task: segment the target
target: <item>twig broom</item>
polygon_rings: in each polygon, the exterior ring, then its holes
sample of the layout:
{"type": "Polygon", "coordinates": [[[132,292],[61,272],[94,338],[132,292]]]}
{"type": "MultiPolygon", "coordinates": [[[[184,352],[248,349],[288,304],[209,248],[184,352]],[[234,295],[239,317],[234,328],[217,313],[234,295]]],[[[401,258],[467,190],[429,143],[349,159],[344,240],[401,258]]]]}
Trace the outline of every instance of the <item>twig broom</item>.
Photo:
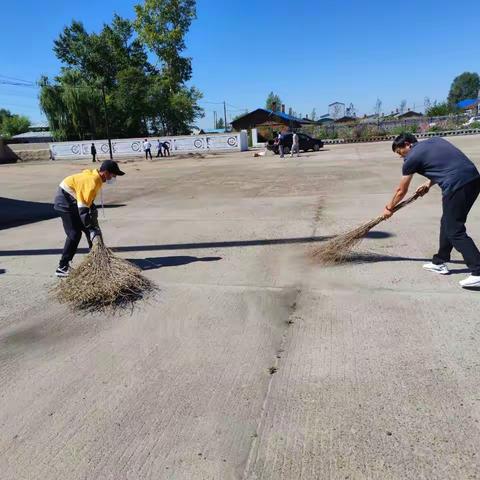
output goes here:
{"type": "MultiPolygon", "coordinates": [[[[386,219],[384,216],[379,216],[356,228],[337,236],[310,252],[310,256],[316,261],[326,264],[340,263],[346,259],[354,247],[360,243],[370,230],[386,219]]],[[[415,193],[414,195],[396,205],[393,209],[394,213],[418,199],[422,195],[415,193]]]]}
{"type": "Polygon", "coordinates": [[[69,304],[73,309],[94,311],[108,308],[123,307],[130,305],[135,301],[140,299],[156,288],[153,282],[143,276],[141,270],[130,262],[116,256],[110,249],[106,247],[101,236],[97,236],[89,253],[77,267],[71,269],[69,276],[54,287],[53,291],[59,302],[69,304]]]}

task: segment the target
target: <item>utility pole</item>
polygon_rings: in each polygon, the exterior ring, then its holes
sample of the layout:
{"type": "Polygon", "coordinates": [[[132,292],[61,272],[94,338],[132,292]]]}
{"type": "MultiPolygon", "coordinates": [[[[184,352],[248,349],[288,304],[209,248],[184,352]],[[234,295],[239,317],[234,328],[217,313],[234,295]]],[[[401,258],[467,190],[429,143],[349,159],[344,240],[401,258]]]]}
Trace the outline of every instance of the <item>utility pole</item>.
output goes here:
{"type": "Polygon", "coordinates": [[[213,128],[216,129],[217,127],[217,112],[215,111],[213,111],[214,117],[214,124],[213,128]]]}
{"type": "Polygon", "coordinates": [[[110,135],[109,125],[107,109],[106,97],[104,84],[102,84],[102,93],[104,109],[105,123],[108,142],[109,146],[109,152],[111,161],[113,158],[112,147],[110,135]]]}
{"type": "Polygon", "coordinates": [[[224,102],[224,123],[225,121],[224,128],[225,132],[227,132],[227,120],[226,107],[226,103],[224,100],[223,104],[224,102]]]}

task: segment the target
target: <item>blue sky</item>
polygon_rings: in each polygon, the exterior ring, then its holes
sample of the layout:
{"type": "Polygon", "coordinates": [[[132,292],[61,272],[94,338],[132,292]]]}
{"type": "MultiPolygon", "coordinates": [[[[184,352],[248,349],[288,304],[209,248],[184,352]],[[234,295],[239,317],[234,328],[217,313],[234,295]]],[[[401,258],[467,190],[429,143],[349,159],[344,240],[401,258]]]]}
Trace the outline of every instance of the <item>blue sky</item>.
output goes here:
{"type": "MultiPolygon", "coordinates": [[[[353,103],[359,114],[372,113],[377,97],[382,100],[384,112],[388,112],[399,106],[402,99],[406,99],[410,108],[423,109],[424,96],[443,101],[454,77],[464,71],[480,71],[480,38],[478,34],[480,15],[478,0],[382,0],[197,0],[198,19],[193,23],[187,38],[188,53],[193,59],[193,84],[203,92],[206,117],[197,123],[202,126],[213,125],[213,109],[223,113],[222,101],[227,100],[229,117],[240,113],[242,109],[253,109],[264,105],[267,94],[272,90],[279,94],[286,106],[306,115],[315,107],[317,114],[326,113],[329,103],[336,101],[353,103]]],[[[43,74],[54,76],[61,68],[52,51],[53,40],[72,19],[81,20],[89,31],[98,31],[104,22],[110,22],[114,12],[128,18],[133,18],[133,5],[140,0],[83,0],[73,3],[62,0],[24,0],[15,2],[6,2],[2,7],[2,27],[0,31],[0,81],[9,77],[35,81],[43,74]]],[[[29,116],[34,121],[43,119],[37,103],[37,90],[0,84],[0,107],[29,116]]]]}

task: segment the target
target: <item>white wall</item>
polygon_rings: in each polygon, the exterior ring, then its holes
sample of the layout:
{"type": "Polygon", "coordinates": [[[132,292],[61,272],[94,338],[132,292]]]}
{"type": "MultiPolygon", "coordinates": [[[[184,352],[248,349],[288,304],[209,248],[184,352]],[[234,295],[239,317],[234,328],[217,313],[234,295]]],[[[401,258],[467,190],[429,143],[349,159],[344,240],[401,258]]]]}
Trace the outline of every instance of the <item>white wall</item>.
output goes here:
{"type": "MultiPolygon", "coordinates": [[[[248,150],[248,138],[246,132],[234,133],[172,137],[153,137],[148,139],[152,145],[152,155],[156,155],[157,149],[157,139],[170,144],[170,154],[189,152],[224,151],[243,151],[248,150]]],[[[80,158],[86,156],[90,156],[90,149],[92,141],[80,141],[76,142],[58,142],[50,143],[49,147],[54,158],[80,158]]],[[[112,148],[115,156],[144,156],[143,145],[144,138],[137,138],[135,139],[116,139],[112,140],[112,148]]],[[[104,155],[109,153],[108,140],[95,140],[94,143],[97,151],[97,155],[104,155]]]]}

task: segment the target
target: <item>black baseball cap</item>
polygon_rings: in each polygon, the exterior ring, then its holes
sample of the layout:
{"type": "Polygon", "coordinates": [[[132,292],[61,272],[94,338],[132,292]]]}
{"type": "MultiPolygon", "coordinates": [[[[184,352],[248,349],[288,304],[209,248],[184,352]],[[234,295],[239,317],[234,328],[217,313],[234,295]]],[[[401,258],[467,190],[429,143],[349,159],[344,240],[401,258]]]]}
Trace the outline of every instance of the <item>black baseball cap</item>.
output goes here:
{"type": "Polygon", "coordinates": [[[100,169],[100,171],[106,171],[113,174],[120,176],[122,176],[126,173],[121,171],[118,165],[118,163],[112,160],[106,160],[101,164],[100,169]]]}

